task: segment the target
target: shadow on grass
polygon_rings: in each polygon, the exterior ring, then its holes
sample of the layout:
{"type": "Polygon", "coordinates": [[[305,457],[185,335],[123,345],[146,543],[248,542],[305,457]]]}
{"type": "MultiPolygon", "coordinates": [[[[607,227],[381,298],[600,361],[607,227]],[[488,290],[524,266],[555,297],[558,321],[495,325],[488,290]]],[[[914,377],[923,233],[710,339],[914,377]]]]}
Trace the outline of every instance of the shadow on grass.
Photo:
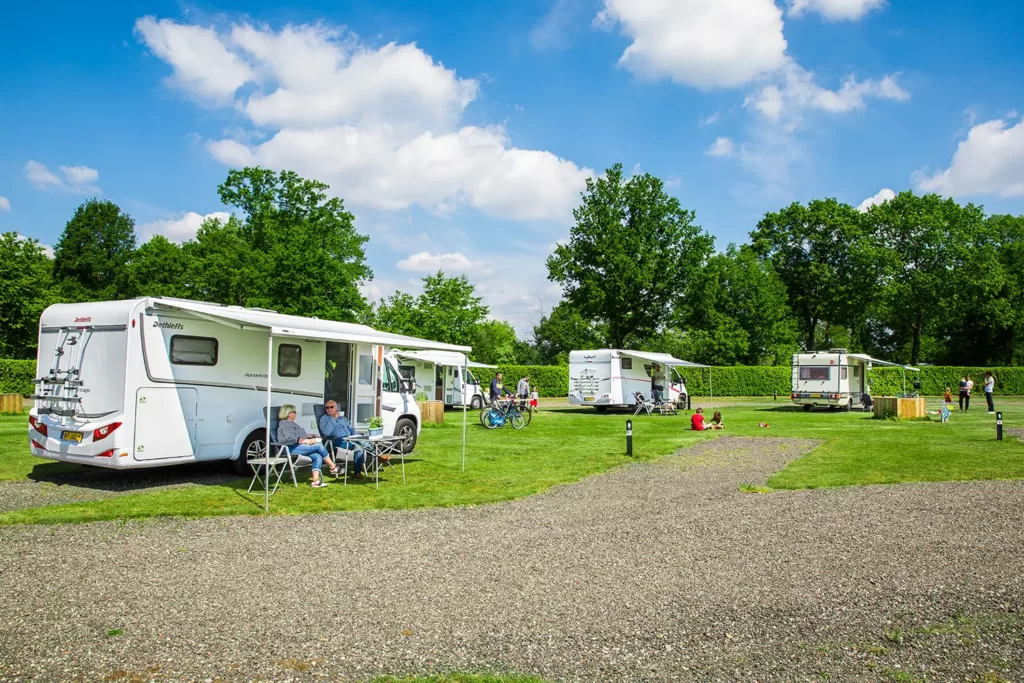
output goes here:
{"type": "Polygon", "coordinates": [[[222,462],[194,463],[161,467],[129,470],[117,470],[59,463],[47,463],[35,465],[28,476],[29,480],[63,486],[117,492],[151,490],[188,484],[203,485],[220,485],[244,482],[246,488],[251,477],[243,477],[234,473],[222,462]]]}

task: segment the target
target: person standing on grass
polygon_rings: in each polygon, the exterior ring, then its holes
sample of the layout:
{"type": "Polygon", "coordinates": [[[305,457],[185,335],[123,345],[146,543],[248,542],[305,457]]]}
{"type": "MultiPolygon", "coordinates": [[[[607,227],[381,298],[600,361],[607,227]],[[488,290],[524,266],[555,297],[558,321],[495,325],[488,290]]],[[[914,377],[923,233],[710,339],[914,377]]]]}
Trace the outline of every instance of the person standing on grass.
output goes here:
{"type": "Polygon", "coordinates": [[[966,376],[962,376],[959,385],[959,408],[958,412],[964,412],[965,408],[965,402],[969,402],[966,376]]]}
{"type": "Polygon", "coordinates": [[[967,375],[965,388],[966,392],[966,398],[964,412],[968,412],[974,383],[971,375],[967,375]]]}
{"type": "Polygon", "coordinates": [[[539,393],[537,388],[534,384],[530,397],[530,405],[531,409],[535,412],[539,412],[539,393]]]}
{"type": "Polygon", "coordinates": [[[503,377],[501,372],[497,372],[492,380],[490,387],[489,397],[492,402],[499,400],[505,391],[502,381],[503,377]]]}
{"type": "Polygon", "coordinates": [[[985,371],[985,378],[984,391],[989,414],[993,414],[995,412],[993,395],[995,380],[991,371],[985,371]]]}
{"type": "Polygon", "coordinates": [[[524,376],[518,381],[516,394],[518,398],[525,400],[529,398],[530,391],[529,376],[524,376]]]}

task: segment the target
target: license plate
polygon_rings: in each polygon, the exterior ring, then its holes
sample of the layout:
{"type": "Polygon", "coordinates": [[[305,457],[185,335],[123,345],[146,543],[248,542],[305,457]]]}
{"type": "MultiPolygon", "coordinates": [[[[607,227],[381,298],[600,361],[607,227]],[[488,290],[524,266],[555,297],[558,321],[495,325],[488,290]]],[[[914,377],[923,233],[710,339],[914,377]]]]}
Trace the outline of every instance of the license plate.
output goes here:
{"type": "Polygon", "coordinates": [[[584,397],[584,401],[587,402],[591,402],[595,400],[594,397],[584,397]]]}
{"type": "Polygon", "coordinates": [[[811,399],[812,398],[821,398],[821,394],[813,393],[809,395],[811,399]]]}
{"type": "Polygon", "coordinates": [[[62,436],[63,440],[81,443],[83,439],[83,432],[64,431],[62,436]]]}

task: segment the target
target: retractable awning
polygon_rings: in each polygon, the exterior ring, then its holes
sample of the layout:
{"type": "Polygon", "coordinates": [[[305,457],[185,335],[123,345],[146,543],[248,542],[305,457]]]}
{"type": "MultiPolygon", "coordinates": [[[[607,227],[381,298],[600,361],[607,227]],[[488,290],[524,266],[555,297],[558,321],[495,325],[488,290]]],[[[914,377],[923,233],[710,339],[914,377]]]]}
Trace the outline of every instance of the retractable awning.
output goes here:
{"type": "Polygon", "coordinates": [[[622,350],[619,353],[624,356],[634,357],[639,359],[674,367],[686,367],[709,368],[709,365],[700,364],[678,359],[669,354],[650,352],[643,352],[622,350]]]}
{"type": "Polygon", "coordinates": [[[894,367],[899,367],[905,370],[916,372],[920,372],[920,369],[910,365],[906,365],[885,361],[871,357],[865,354],[858,354],[854,353],[852,354],[846,354],[851,358],[855,358],[879,365],[894,367]]]}
{"type": "Polygon", "coordinates": [[[462,355],[472,348],[379,331],[364,325],[282,314],[271,311],[174,299],[159,298],[153,301],[156,308],[184,311],[208,319],[241,329],[250,329],[270,332],[275,336],[281,336],[353,343],[362,343],[398,347],[453,352],[462,355]]]}
{"type": "Polygon", "coordinates": [[[485,364],[472,361],[463,353],[446,351],[422,350],[416,350],[412,351],[404,350],[396,350],[395,353],[398,357],[421,361],[444,366],[453,366],[475,368],[486,368],[495,369],[499,366],[485,364]]]}

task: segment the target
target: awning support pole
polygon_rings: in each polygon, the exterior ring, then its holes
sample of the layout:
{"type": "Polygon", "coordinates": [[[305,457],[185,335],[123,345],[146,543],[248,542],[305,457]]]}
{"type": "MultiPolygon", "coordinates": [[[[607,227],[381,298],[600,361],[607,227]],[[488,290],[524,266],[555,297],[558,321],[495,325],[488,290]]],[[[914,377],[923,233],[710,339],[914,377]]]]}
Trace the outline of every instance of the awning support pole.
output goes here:
{"type": "Polygon", "coordinates": [[[466,462],[466,433],[467,415],[466,394],[468,366],[468,357],[467,363],[464,367],[461,379],[461,390],[460,394],[463,410],[463,416],[462,453],[462,471],[465,472],[466,462]]]}
{"type": "Polygon", "coordinates": [[[713,399],[713,392],[712,373],[712,369],[709,365],[708,371],[709,369],[709,390],[710,398],[713,399]]]}
{"type": "Polygon", "coordinates": [[[273,345],[273,334],[271,329],[268,333],[267,383],[267,399],[265,455],[265,470],[264,474],[265,488],[265,513],[269,513],[269,501],[270,455],[271,441],[270,432],[272,393],[272,367],[273,345]]]}

